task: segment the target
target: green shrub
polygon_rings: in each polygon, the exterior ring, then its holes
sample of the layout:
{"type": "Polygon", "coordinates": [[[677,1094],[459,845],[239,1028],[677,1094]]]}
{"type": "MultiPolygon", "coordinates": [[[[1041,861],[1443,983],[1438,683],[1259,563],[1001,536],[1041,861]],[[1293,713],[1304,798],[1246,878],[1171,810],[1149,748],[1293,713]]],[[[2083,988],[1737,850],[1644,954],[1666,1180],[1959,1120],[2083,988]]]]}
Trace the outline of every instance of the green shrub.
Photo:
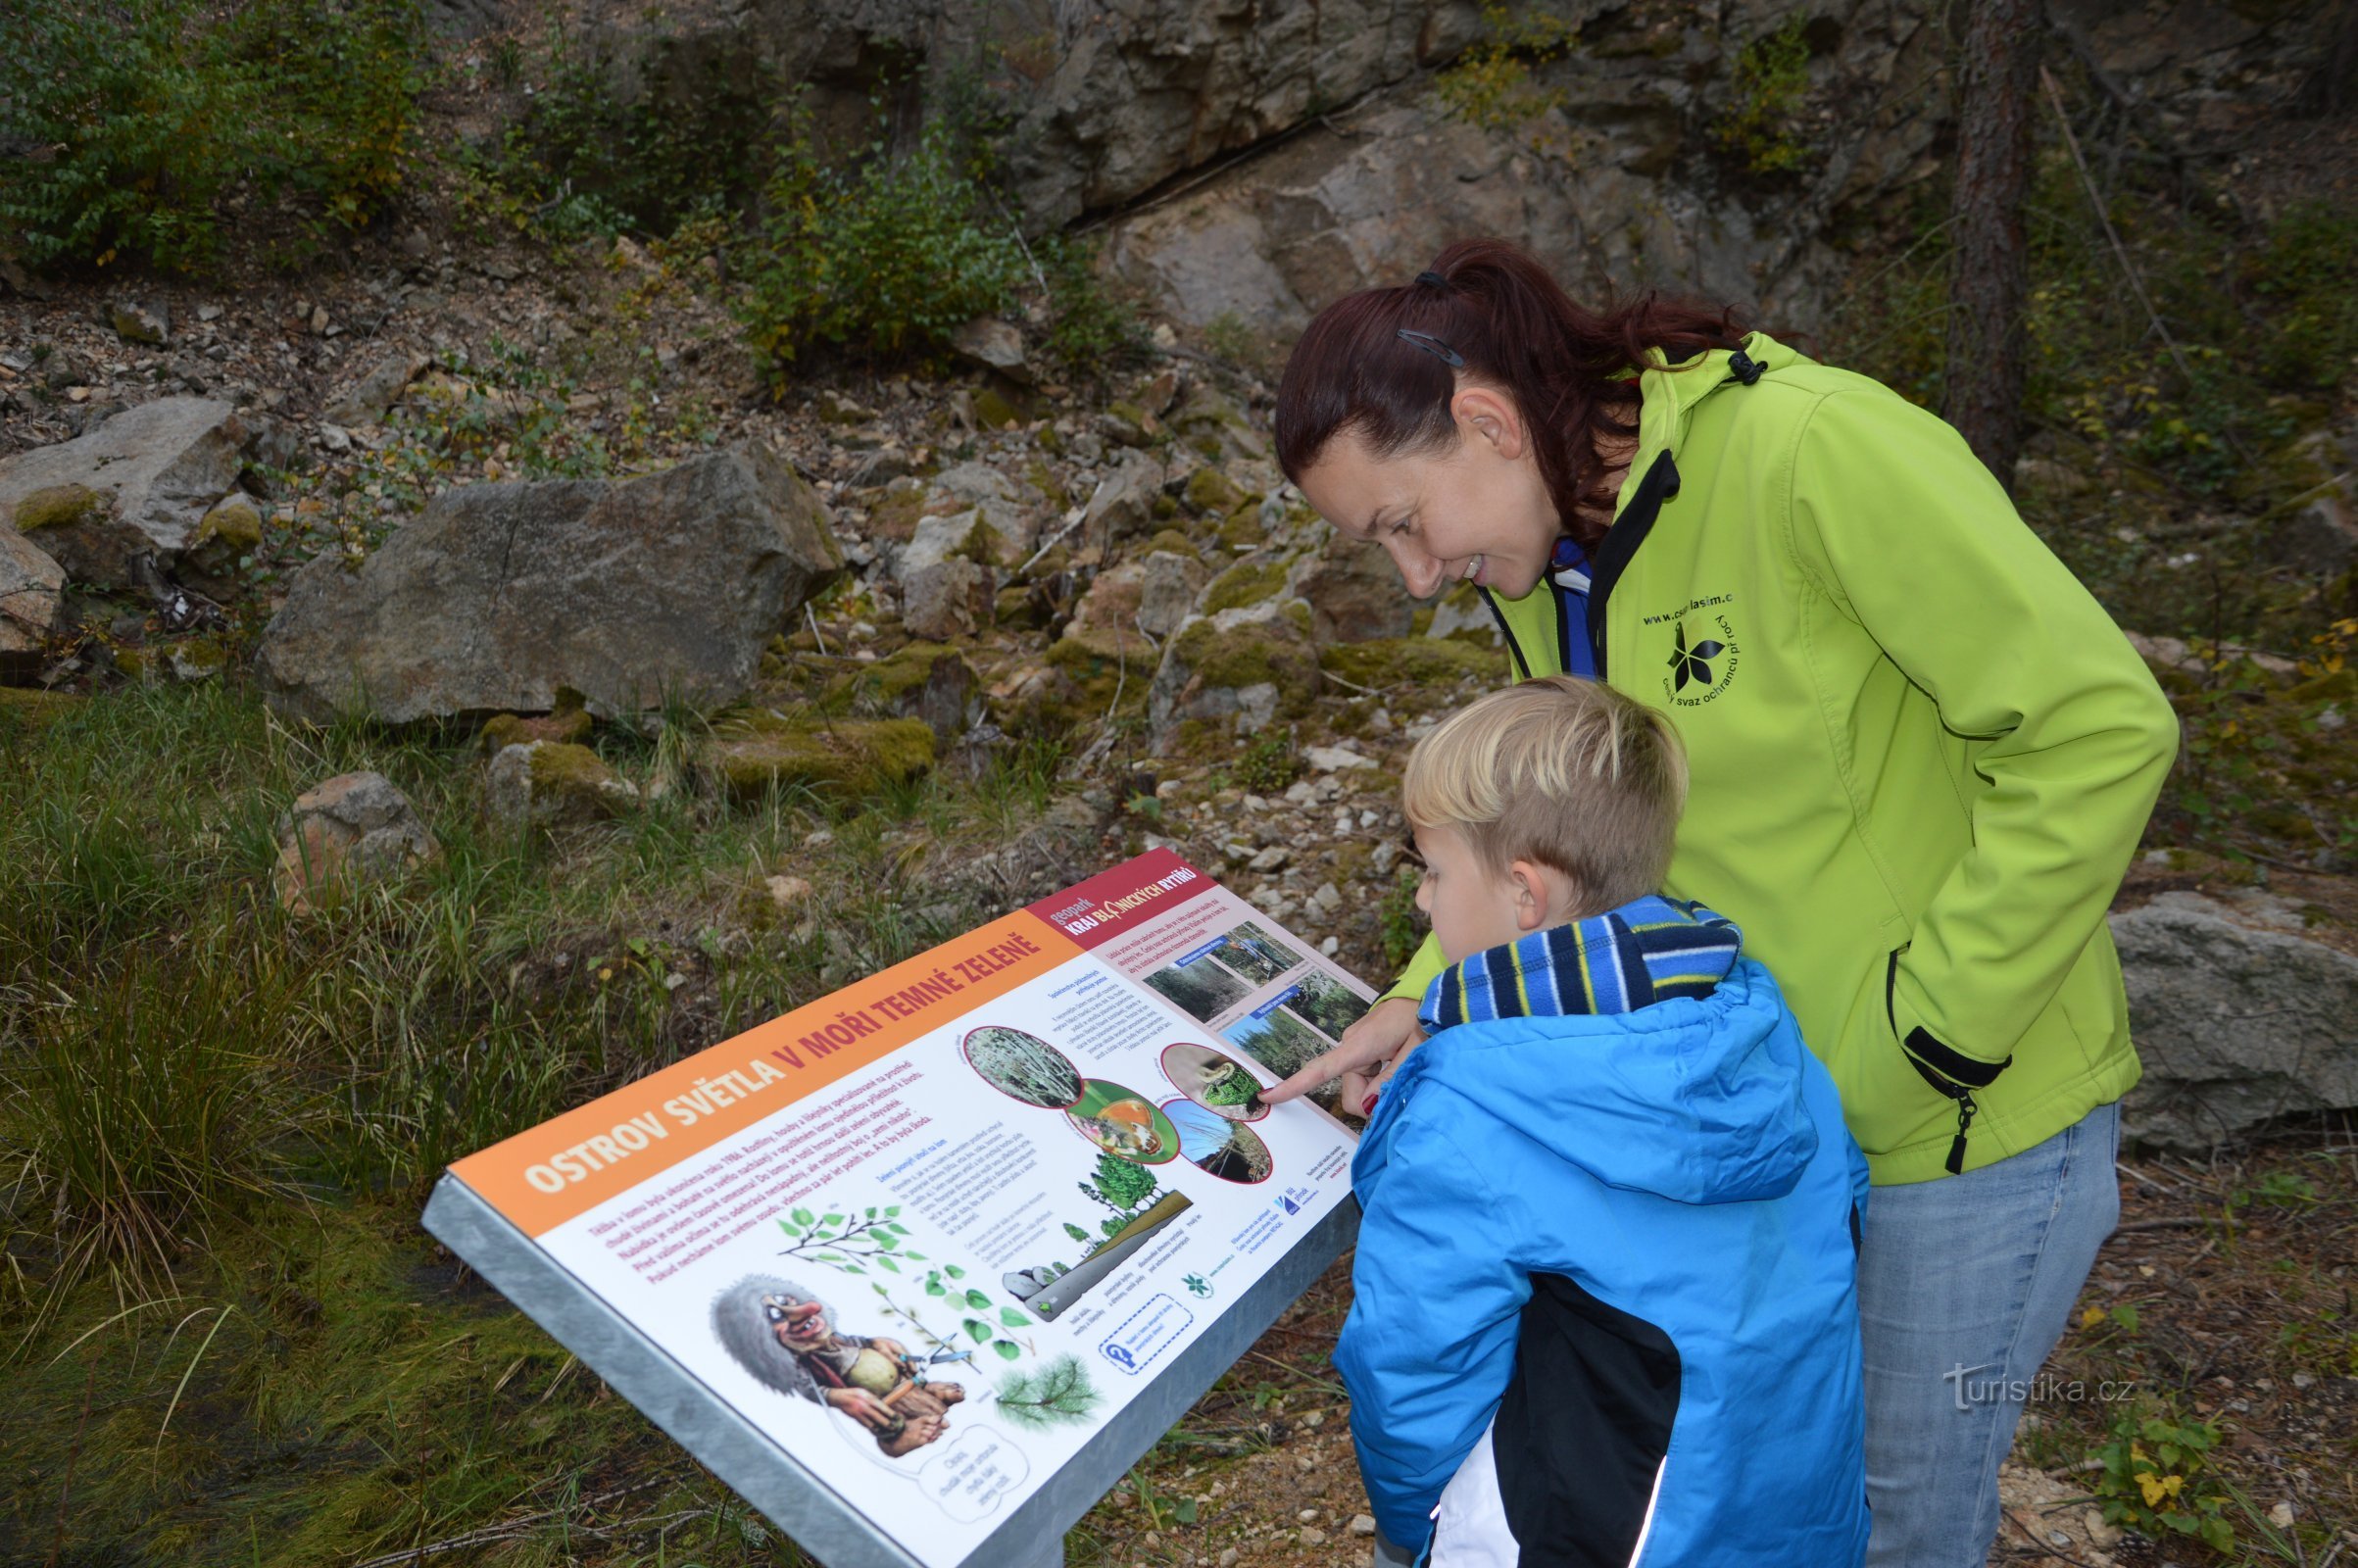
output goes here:
{"type": "Polygon", "coordinates": [[[106,263],[132,254],[167,268],[194,270],[215,261],[234,205],[290,197],[307,223],[357,227],[372,220],[398,187],[414,122],[420,31],[415,0],[257,0],[223,14],[191,0],[47,0],[15,10],[0,58],[0,142],[31,148],[30,155],[0,160],[0,239],[35,265],[106,263]]]}
{"type": "Polygon", "coordinates": [[[753,347],[774,384],[803,350],[817,342],[884,356],[938,346],[958,324],[1008,307],[1028,270],[1020,236],[984,182],[987,167],[978,155],[959,156],[960,133],[943,118],[929,122],[909,151],[892,150],[880,130],[857,167],[822,167],[812,143],[804,104],[794,103],[755,234],[740,255],[750,293],[741,313],[753,347]]]}
{"type": "Polygon", "coordinates": [[[1095,270],[1095,246],[1053,234],[1038,244],[1040,259],[1048,283],[1050,318],[1046,344],[1051,353],[1076,373],[1101,376],[1142,363],[1147,341],[1136,313],[1108,293],[1095,270]]]}
{"type": "Polygon", "coordinates": [[[2112,1425],[2109,1441],[2092,1455],[2102,1466],[2093,1487],[2106,1522],[2160,1540],[2170,1534],[2196,1538],[2222,1555],[2233,1549],[2234,1531],[2224,1511],[2231,1497],[2208,1457],[2222,1436],[2216,1427],[2202,1420],[2181,1421],[2169,1412],[2142,1406],[2122,1414],[2112,1425]]]}
{"type": "Polygon", "coordinates": [[[765,161],[766,115],[760,103],[768,83],[747,90],[721,89],[675,101],[652,85],[634,98],[623,97],[609,62],[587,55],[562,30],[551,45],[547,75],[492,159],[491,176],[527,205],[535,227],[556,242],[629,231],[665,235],[696,213],[725,209],[757,186],[765,161]]]}
{"type": "Polygon", "coordinates": [[[1733,98],[1713,128],[1714,141],[1753,174],[1779,174],[1798,170],[1807,155],[1808,144],[1796,121],[1808,83],[1806,68],[1810,53],[1806,33],[1809,18],[1795,14],[1780,26],[1751,40],[1738,54],[1733,74],[1733,98]]]}
{"type": "Polygon", "coordinates": [[[1487,130],[1513,130],[1559,105],[1565,97],[1561,88],[1544,89],[1532,80],[1531,66],[1555,59],[1577,40],[1578,26],[1540,10],[1513,11],[1499,0],[1483,0],[1483,36],[1455,63],[1439,74],[1436,83],[1441,99],[1451,115],[1487,130]]]}

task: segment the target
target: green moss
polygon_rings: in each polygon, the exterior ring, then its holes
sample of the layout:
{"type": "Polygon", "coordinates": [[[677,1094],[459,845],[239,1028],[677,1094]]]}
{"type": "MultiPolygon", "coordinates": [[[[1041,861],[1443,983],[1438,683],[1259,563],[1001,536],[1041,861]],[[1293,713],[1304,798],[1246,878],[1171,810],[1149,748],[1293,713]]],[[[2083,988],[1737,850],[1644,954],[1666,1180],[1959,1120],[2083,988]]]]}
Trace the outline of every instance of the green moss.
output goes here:
{"type": "Polygon", "coordinates": [[[1355,685],[1380,690],[1401,685],[1432,685],[1474,679],[1497,682],[1506,670],[1503,653],[1455,640],[1411,637],[1334,645],[1319,651],[1321,667],[1355,685]]]}
{"type": "Polygon", "coordinates": [[[69,527],[103,509],[103,498],[90,488],[77,484],[60,484],[32,491],[18,502],[14,514],[15,524],[21,532],[31,533],[40,529],[69,527]]]}
{"type": "Polygon", "coordinates": [[[1287,574],[1285,566],[1276,563],[1236,564],[1214,579],[1204,596],[1201,606],[1202,613],[1211,614],[1263,602],[1282,590],[1287,574]]]}
{"type": "Polygon", "coordinates": [[[74,710],[83,700],[74,696],[39,689],[0,686],[0,741],[21,741],[37,733],[59,718],[74,710]]]}
{"type": "Polygon", "coordinates": [[[1290,698],[1306,694],[1315,688],[1318,660],[1306,643],[1283,636],[1266,625],[1245,625],[1222,630],[1209,619],[1197,621],[1178,634],[1172,655],[1205,686],[1233,689],[1273,682],[1290,698]]]}
{"type": "Polygon", "coordinates": [[[790,721],[761,715],[729,723],[709,756],[709,766],[729,794],[740,801],[759,800],[774,787],[804,787],[840,799],[854,799],[910,779],[932,767],[935,738],[926,724],[914,719],[790,721]]]}
{"type": "Polygon", "coordinates": [[[492,756],[512,745],[524,745],[539,741],[577,747],[588,740],[594,728],[592,717],[583,708],[576,706],[547,715],[529,716],[503,713],[494,716],[485,723],[479,735],[480,746],[485,756],[492,756]]]}
{"type": "MultiPolygon", "coordinates": [[[[1025,467],[1025,477],[1028,483],[1043,496],[1054,502],[1060,501],[1064,494],[1063,489],[1047,464],[1036,456],[1025,467]]],[[[1053,430],[1045,426],[1042,432],[1043,437],[1053,434],[1053,430]]]]}
{"type": "Polygon", "coordinates": [[[1200,562],[1201,558],[1196,544],[1184,533],[1176,529],[1167,528],[1156,532],[1147,545],[1147,553],[1165,552],[1180,556],[1185,559],[1200,562]]]}
{"type": "Polygon", "coordinates": [[[972,399],[976,421],[985,428],[1000,429],[1011,427],[1022,422],[1023,416],[1007,397],[994,388],[985,388],[972,399]]]}
{"type": "Polygon", "coordinates": [[[1257,506],[1249,505],[1238,508],[1222,522],[1217,536],[1222,545],[1234,550],[1257,548],[1268,541],[1268,531],[1261,525],[1257,506]]]}
{"type": "Polygon", "coordinates": [[[861,710],[900,713],[922,693],[940,661],[962,659],[957,650],[940,644],[913,641],[871,664],[834,675],[827,683],[818,701],[821,711],[831,714],[861,710]]]}
{"type": "Polygon", "coordinates": [[[195,550],[217,543],[224,553],[233,556],[249,553],[259,548],[263,540],[263,523],[260,510],[250,498],[240,495],[226,499],[207,512],[190,537],[189,548],[195,550]]]}
{"type": "Polygon", "coordinates": [[[923,486],[909,486],[885,493],[868,511],[868,531],[873,535],[899,542],[906,542],[912,536],[929,496],[923,486]]]}
{"type": "Polygon", "coordinates": [[[1226,515],[1247,500],[1249,494],[1217,467],[1205,466],[1197,470],[1188,480],[1185,489],[1186,503],[1200,514],[1207,515],[1226,515]]]}
{"type": "Polygon", "coordinates": [[[1417,610],[1412,613],[1410,625],[1410,635],[1420,637],[1429,635],[1436,610],[1429,606],[1417,610]]]}
{"type": "Polygon", "coordinates": [[[1167,520],[1178,515],[1181,509],[1176,499],[1166,494],[1158,494],[1154,497],[1150,509],[1152,515],[1157,520],[1167,520]]]}

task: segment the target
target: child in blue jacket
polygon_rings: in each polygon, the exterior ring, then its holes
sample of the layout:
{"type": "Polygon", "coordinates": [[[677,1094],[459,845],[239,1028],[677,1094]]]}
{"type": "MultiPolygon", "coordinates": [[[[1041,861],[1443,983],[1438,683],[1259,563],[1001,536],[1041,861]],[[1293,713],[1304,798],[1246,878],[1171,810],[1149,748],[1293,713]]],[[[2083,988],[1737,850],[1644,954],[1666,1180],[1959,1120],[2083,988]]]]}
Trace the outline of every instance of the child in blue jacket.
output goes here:
{"type": "Polygon", "coordinates": [[[1376,1521],[1394,1548],[1446,1568],[1520,1564],[1846,1568],[1862,1560],[1867,1535],[1855,1249],[1868,1193],[1866,1163],[1845,1130],[1833,1082],[1805,1047],[1770,974],[1741,954],[1741,933],[1711,910],[1658,897],[1686,789],[1684,757],[1666,719],[1601,684],[1556,675],[1490,695],[1444,722],[1410,758],[1402,803],[1428,869],[1418,897],[1449,964],[1423,998],[1425,1040],[1380,1088],[1352,1168],[1363,1216],[1353,1273],[1355,1300],[1334,1357],[1352,1397],[1351,1426],[1376,1521]]]}

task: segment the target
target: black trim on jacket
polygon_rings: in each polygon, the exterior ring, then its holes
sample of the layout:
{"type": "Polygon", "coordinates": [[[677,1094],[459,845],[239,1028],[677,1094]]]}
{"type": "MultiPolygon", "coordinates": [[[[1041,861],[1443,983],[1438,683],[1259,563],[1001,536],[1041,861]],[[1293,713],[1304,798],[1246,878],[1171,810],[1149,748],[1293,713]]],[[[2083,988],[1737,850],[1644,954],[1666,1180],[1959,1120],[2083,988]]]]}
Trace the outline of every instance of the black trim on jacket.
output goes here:
{"type": "Polygon", "coordinates": [[[1532,1274],[1533,1293],[1521,1315],[1516,1363],[1497,1415],[1493,1436],[1495,1465],[1507,1523],[1518,1544],[1522,1568],[1627,1568],[1646,1526],[1680,1400],[1682,1360],[1662,1328],[1602,1302],[1564,1275],[1532,1274]]]}
{"type": "Polygon", "coordinates": [[[1601,681],[1608,677],[1605,643],[1606,604],[1619,579],[1654,525],[1662,504],[1679,494],[1680,478],[1670,451],[1660,452],[1627,504],[1608,529],[1593,557],[1592,582],[1587,611],[1587,632],[1595,662],[1597,678],[1601,681]]]}

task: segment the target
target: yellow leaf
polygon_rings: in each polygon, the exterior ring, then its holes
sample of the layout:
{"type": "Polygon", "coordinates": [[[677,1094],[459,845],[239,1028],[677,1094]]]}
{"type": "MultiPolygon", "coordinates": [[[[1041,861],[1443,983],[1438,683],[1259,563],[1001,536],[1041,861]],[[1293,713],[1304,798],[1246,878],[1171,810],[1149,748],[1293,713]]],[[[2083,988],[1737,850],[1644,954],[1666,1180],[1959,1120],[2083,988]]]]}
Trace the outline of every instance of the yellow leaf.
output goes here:
{"type": "Polygon", "coordinates": [[[2089,1306],[2081,1315],[2080,1326],[2084,1329],[2090,1328],[2105,1321],[2107,1314],[2101,1307],[2089,1306]]]}
{"type": "Polygon", "coordinates": [[[2135,1477],[2142,1492],[2147,1508],[2156,1506],[2165,1494],[2165,1489],[2151,1472],[2137,1472],[2135,1477]]]}

